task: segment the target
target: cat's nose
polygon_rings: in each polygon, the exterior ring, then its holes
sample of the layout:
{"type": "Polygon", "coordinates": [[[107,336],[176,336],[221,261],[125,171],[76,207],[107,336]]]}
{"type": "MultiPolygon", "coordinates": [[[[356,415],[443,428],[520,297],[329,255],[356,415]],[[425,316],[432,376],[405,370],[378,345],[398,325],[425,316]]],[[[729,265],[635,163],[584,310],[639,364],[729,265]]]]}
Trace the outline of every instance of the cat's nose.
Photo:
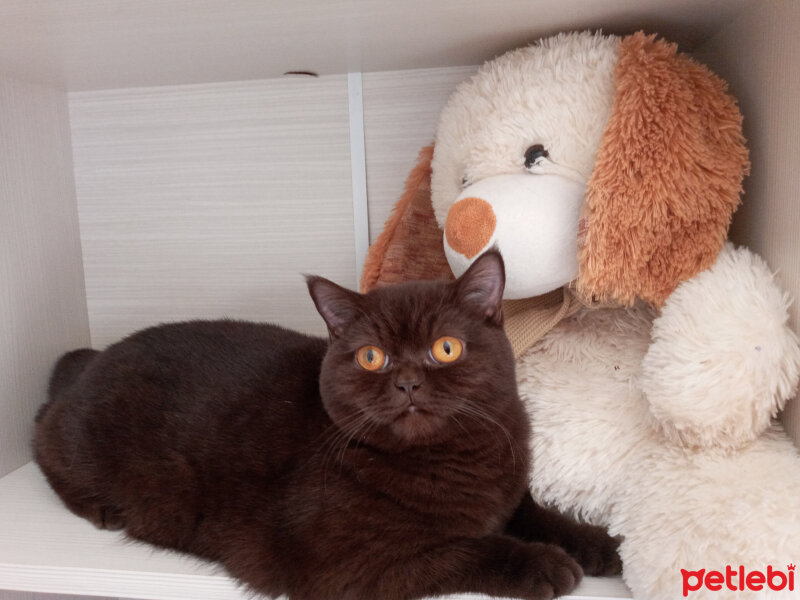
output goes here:
{"type": "Polygon", "coordinates": [[[395,382],[396,387],[410,395],[420,387],[421,381],[402,380],[395,382]]]}
{"type": "Polygon", "coordinates": [[[403,391],[410,396],[420,387],[423,381],[423,376],[416,374],[405,374],[396,379],[395,385],[398,389],[403,391]]]}

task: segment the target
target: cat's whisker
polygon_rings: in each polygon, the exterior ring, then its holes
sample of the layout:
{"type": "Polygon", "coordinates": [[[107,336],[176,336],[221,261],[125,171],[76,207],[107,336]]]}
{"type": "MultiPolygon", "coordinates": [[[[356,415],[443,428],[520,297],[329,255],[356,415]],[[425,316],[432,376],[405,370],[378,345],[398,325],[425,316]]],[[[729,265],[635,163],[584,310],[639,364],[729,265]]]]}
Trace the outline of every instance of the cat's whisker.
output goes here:
{"type": "MultiPolygon", "coordinates": [[[[363,410],[364,414],[364,418],[353,426],[353,430],[352,432],[343,445],[340,454],[340,470],[343,465],[345,453],[350,443],[359,433],[363,425],[368,425],[364,430],[364,435],[366,434],[374,423],[374,419],[363,410]]],[[[363,438],[359,441],[363,441],[363,438]]]]}
{"type": "Polygon", "coordinates": [[[320,443],[317,449],[310,458],[309,462],[313,461],[321,452],[323,456],[322,463],[323,487],[326,488],[327,476],[327,465],[331,457],[338,445],[339,440],[344,436],[342,429],[343,425],[345,427],[361,418],[360,411],[346,419],[339,425],[332,423],[323,433],[320,437],[320,443]]]}
{"type": "Polygon", "coordinates": [[[317,448],[309,460],[313,460],[321,453],[326,454],[332,444],[335,444],[337,437],[342,434],[340,427],[335,424],[331,424],[325,429],[323,433],[318,439],[319,443],[317,448]]]}
{"type": "Polygon", "coordinates": [[[332,455],[334,466],[338,461],[339,474],[341,472],[344,462],[344,456],[351,439],[352,439],[355,432],[359,429],[360,421],[352,428],[348,428],[348,429],[341,438],[342,442],[340,445],[332,455]],[[339,460],[335,460],[337,456],[339,460]]]}
{"type": "Polygon", "coordinates": [[[516,453],[511,435],[508,429],[483,409],[463,397],[455,396],[455,398],[463,402],[455,407],[456,412],[465,416],[469,416],[478,421],[482,420],[492,424],[504,434],[507,440],[512,457],[512,464],[513,472],[516,472],[516,453]]]}
{"type": "Polygon", "coordinates": [[[369,423],[372,419],[361,407],[357,412],[340,423],[331,426],[334,430],[323,446],[322,450],[324,451],[322,466],[323,480],[323,487],[326,488],[328,472],[331,462],[336,462],[335,457],[339,456],[339,465],[341,470],[344,459],[344,454],[351,440],[357,435],[364,425],[369,423]]]}
{"type": "Polygon", "coordinates": [[[451,415],[451,419],[456,423],[465,434],[465,435],[469,435],[469,431],[467,429],[455,415],[451,415]]]}
{"type": "MultiPolygon", "coordinates": [[[[327,483],[328,468],[329,464],[333,461],[338,452],[340,443],[344,441],[347,437],[347,432],[349,429],[334,425],[335,429],[325,445],[322,464],[322,470],[324,479],[323,484],[327,483]]],[[[350,421],[356,422],[361,419],[361,415],[358,415],[350,421]]]]}

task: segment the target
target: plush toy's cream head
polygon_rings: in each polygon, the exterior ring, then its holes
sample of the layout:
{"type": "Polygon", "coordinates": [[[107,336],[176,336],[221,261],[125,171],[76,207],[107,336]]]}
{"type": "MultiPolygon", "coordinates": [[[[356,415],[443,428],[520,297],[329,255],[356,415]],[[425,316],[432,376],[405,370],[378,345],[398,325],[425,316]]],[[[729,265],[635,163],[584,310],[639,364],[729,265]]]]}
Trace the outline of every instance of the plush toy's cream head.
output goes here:
{"type": "Polygon", "coordinates": [[[666,43],[640,33],[623,38],[586,33],[556,36],[508,53],[484,65],[474,77],[459,86],[442,113],[436,135],[432,163],[431,200],[438,225],[444,230],[444,251],[451,267],[458,276],[485,250],[496,245],[503,253],[507,271],[506,298],[537,296],[571,282],[584,298],[629,304],[639,297],[659,307],[680,282],[709,267],[722,247],[748,164],[741,131],[741,117],[723,82],[666,43]]]}
{"type": "Polygon", "coordinates": [[[575,279],[578,274],[578,223],[588,181],[594,168],[595,156],[612,109],[614,94],[614,72],[619,52],[619,40],[598,35],[574,34],[557,36],[505,54],[483,66],[477,75],[457,88],[442,113],[436,133],[432,183],[432,203],[439,226],[445,231],[444,246],[448,262],[456,275],[465,270],[478,255],[493,244],[501,248],[507,265],[506,298],[522,298],[543,294],[575,279]]]}

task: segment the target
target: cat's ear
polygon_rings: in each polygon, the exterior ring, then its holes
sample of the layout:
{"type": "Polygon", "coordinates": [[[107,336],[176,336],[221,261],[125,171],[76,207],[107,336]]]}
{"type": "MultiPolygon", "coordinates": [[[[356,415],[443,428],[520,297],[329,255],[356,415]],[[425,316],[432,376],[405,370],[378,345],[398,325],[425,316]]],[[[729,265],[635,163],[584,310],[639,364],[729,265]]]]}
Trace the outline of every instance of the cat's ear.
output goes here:
{"type": "Polygon", "coordinates": [[[360,312],[362,300],[362,295],[342,287],[322,277],[316,276],[307,276],[306,280],[311,297],[318,311],[326,323],[331,336],[336,337],[342,333],[344,327],[354,319],[360,312]]]}
{"type": "Polygon", "coordinates": [[[472,306],[487,320],[497,325],[502,325],[503,321],[502,308],[502,299],[505,282],[505,272],[503,259],[499,251],[494,247],[482,255],[454,282],[457,297],[460,303],[472,306]]]}

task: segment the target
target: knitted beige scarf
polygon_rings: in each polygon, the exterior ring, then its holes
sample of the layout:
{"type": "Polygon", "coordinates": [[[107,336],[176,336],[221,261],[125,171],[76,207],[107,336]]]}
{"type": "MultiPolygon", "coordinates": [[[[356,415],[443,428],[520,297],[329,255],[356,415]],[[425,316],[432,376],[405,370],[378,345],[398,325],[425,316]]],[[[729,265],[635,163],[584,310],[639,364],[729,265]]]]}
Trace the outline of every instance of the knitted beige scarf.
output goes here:
{"type": "Polygon", "coordinates": [[[518,358],[535,343],[543,337],[563,319],[573,315],[583,304],[566,286],[540,296],[516,300],[507,300],[503,302],[504,325],[506,334],[510,341],[515,358],[518,358]]]}

